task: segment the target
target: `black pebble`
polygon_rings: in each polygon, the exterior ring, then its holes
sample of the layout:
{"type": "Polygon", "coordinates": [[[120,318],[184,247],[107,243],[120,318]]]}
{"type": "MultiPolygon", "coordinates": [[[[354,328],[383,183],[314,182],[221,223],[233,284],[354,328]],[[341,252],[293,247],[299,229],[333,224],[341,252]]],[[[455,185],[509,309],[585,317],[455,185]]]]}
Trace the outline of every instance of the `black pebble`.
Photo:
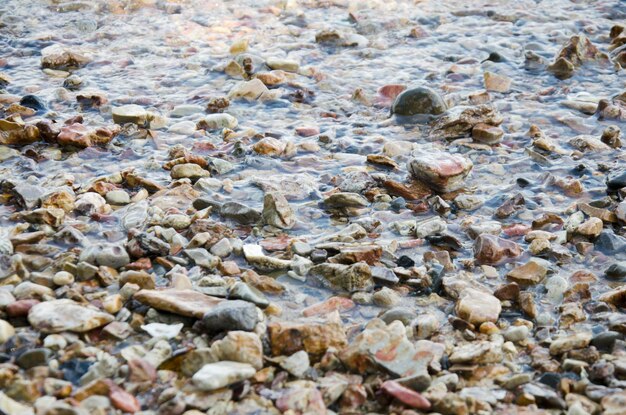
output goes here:
{"type": "Polygon", "coordinates": [[[46,106],[43,100],[42,100],[38,97],[34,95],[25,95],[20,101],[20,105],[39,111],[42,111],[46,109],[46,106]]]}
{"type": "Polygon", "coordinates": [[[403,255],[398,259],[397,264],[400,267],[405,268],[409,268],[414,266],[415,264],[415,262],[409,257],[405,255],[403,255]]]}

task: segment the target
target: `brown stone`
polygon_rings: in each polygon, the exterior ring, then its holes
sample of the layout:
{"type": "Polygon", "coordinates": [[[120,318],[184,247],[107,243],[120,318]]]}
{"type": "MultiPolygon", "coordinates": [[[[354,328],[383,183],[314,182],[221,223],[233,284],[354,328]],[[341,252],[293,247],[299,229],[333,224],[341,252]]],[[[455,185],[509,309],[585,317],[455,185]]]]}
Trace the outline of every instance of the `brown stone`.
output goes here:
{"type": "Polygon", "coordinates": [[[522,252],[521,248],[517,243],[489,234],[481,234],[476,239],[474,245],[474,256],[478,262],[488,264],[496,264],[506,259],[518,257],[522,252]]]}
{"type": "Polygon", "coordinates": [[[502,129],[498,127],[482,123],[479,123],[474,126],[472,130],[472,137],[473,141],[486,144],[492,145],[501,142],[504,133],[502,129]]]}
{"type": "Polygon", "coordinates": [[[508,279],[523,286],[534,285],[539,283],[546,277],[547,269],[536,261],[532,260],[521,266],[515,268],[506,274],[508,279]]]}
{"type": "Polygon", "coordinates": [[[346,336],[341,323],[337,317],[325,322],[273,322],[268,325],[268,330],[272,354],[275,356],[284,355],[290,355],[300,350],[304,350],[314,357],[319,358],[331,347],[341,350],[348,344],[346,336]]]}

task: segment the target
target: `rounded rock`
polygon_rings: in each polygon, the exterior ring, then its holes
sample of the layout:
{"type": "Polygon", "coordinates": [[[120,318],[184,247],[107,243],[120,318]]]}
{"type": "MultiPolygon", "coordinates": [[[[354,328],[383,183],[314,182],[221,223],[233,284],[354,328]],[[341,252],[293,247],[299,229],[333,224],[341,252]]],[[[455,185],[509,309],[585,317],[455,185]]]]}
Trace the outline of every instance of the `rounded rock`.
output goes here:
{"type": "Polygon", "coordinates": [[[439,115],[446,111],[447,107],[441,96],[430,88],[422,87],[415,88],[406,90],[398,95],[392,107],[392,113],[398,115],[404,116],[423,115],[439,115]]]}

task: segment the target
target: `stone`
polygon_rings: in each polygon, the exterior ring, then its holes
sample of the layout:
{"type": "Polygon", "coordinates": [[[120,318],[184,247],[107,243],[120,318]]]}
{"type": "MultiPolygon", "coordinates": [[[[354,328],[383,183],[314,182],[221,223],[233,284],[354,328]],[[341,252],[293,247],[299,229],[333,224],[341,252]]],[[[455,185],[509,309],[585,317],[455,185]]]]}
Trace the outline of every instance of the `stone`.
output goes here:
{"type": "Polygon", "coordinates": [[[302,377],[305,373],[310,367],[310,363],[308,353],[303,350],[297,352],[286,358],[280,362],[280,366],[288,372],[293,376],[298,378],[302,377]]]}
{"type": "Polygon", "coordinates": [[[16,360],[16,364],[23,369],[27,370],[37,366],[46,366],[53,354],[51,350],[46,348],[35,348],[26,351],[20,355],[16,360]]]}
{"type": "Polygon", "coordinates": [[[619,262],[611,264],[605,271],[605,274],[608,279],[614,280],[618,280],[626,278],[626,262],[619,262]]]}
{"type": "Polygon", "coordinates": [[[350,369],[359,373],[363,373],[380,368],[384,369],[393,375],[405,379],[411,386],[421,390],[429,386],[431,379],[427,369],[431,363],[440,359],[443,354],[443,346],[439,347],[434,343],[424,340],[420,340],[415,344],[407,338],[407,332],[405,326],[399,321],[393,321],[388,325],[379,319],[373,319],[367,325],[363,331],[357,335],[349,345],[340,352],[339,356],[342,362],[350,369]]]}
{"type": "Polygon", "coordinates": [[[189,178],[194,181],[204,177],[210,177],[210,172],[204,169],[197,164],[193,163],[182,163],[184,164],[179,164],[172,167],[170,174],[173,179],[189,178]]]}
{"type": "Polygon", "coordinates": [[[595,238],[599,236],[603,229],[603,221],[596,217],[591,217],[586,221],[579,225],[576,229],[576,233],[577,233],[583,236],[591,238],[595,238]]]}
{"type": "Polygon", "coordinates": [[[449,140],[469,135],[473,129],[478,124],[485,124],[495,126],[500,125],[503,121],[502,115],[493,107],[489,105],[480,105],[471,107],[457,106],[449,110],[439,118],[432,123],[430,137],[435,138],[440,138],[449,140]]]}
{"type": "Polygon", "coordinates": [[[246,244],[243,247],[243,254],[246,260],[249,264],[262,271],[268,271],[268,272],[287,269],[291,266],[292,262],[290,261],[280,259],[265,255],[261,246],[260,245],[246,244]]]}
{"type": "Polygon", "coordinates": [[[502,129],[498,127],[482,123],[480,123],[475,125],[472,129],[472,138],[474,142],[476,142],[491,145],[497,144],[501,142],[504,133],[502,129]]]}
{"type": "Polygon", "coordinates": [[[339,192],[331,195],[324,200],[325,205],[331,208],[360,208],[369,206],[369,201],[362,196],[356,193],[344,192],[339,192]]]}
{"type": "Polygon", "coordinates": [[[391,109],[392,114],[404,116],[423,115],[439,115],[446,111],[447,107],[442,97],[430,88],[422,87],[416,87],[418,88],[408,89],[399,94],[396,98],[391,109]]]}
{"type": "Polygon", "coordinates": [[[484,79],[485,89],[488,91],[492,91],[496,92],[505,93],[509,91],[512,83],[511,79],[503,75],[490,72],[484,72],[484,79]]]}
{"type": "Polygon", "coordinates": [[[284,58],[271,57],[266,60],[266,65],[270,68],[276,70],[282,70],[288,72],[292,72],[297,73],[299,70],[299,65],[297,61],[284,58]]]}
{"type": "Polygon", "coordinates": [[[79,123],[74,123],[62,127],[56,139],[59,145],[64,146],[68,146],[80,148],[86,148],[94,146],[99,146],[103,147],[109,144],[115,136],[119,133],[119,129],[117,127],[109,128],[105,127],[91,128],[79,123]]]}
{"type": "Polygon", "coordinates": [[[541,282],[545,277],[548,269],[537,261],[531,260],[523,265],[515,268],[507,273],[507,278],[511,281],[515,282],[521,286],[535,285],[541,282]]]}
{"type": "Polygon", "coordinates": [[[0,412],[9,415],[35,415],[35,411],[30,407],[23,404],[9,397],[4,392],[0,391],[0,412]]]}
{"type": "Polygon", "coordinates": [[[109,204],[116,205],[125,205],[130,203],[130,197],[128,193],[124,190],[114,190],[107,192],[105,198],[109,204]]]}
{"type": "Polygon", "coordinates": [[[381,307],[390,308],[396,305],[400,302],[400,297],[392,288],[384,287],[379,290],[373,293],[372,298],[373,303],[381,307]]]}
{"type": "Polygon", "coordinates": [[[261,213],[254,209],[250,207],[240,203],[236,202],[226,202],[221,206],[220,211],[220,215],[226,218],[231,219],[242,224],[247,225],[257,223],[261,218],[261,213]]]}
{"type": "Polygon", "coordinates": [[[447,223],[442,218],[438,216],[433,217],[420,221],[415,222],[415,237],[420,238],[425,238],[432,235],[444,233],[447,229],[447,223]]]}
{"type": "Polygon", "coordinates": [[[130,262],[130,258],[127,252],[122,246],[110,244],[95,244],[89,246],[82,251],[79,257],[79,261],[88,263],[97,266],[105,266],[117,269],[126,265],[130,262]]]}
{"type": "Polygon", "coordinates": [[[148,115],[147,111],[142,107],[138,105],[134,104],[130,104],[112,108],[111,113],[113,120],[116,124],[125,124],[129,123],[136,124],[140,126],[144,126],[147,123],[148,115]]]}
{"type": "Polygon", "coordinates": [[[15,329],[9,322],[0,319],[0,345],[3,345],[5,343],[15,335],[15,329]]]}
{"type": "Polygon", "coordinates": [[[275,192],[267,192],[264,197],[264,202],[262,214],[262,219],[265,224],[282,229],[291,229],[295,224],[296,220],[295,215],[286,198],[281,193],[275,192]]]}
{"type": "Polygon", "coordinates": [[[528,338],[529,334],[529,328],[523,324],[519,326],[512,326],[505,330],[502,334],[505,340],[513,342],[520,342],[528,338]]]}
{"type": "Polygon", "coordinates": [[[35,125],[23,125],[2,119],[0,121],[0,144],[5,145],[10,145],[23,146],[37,142],[40,138],[40,130],[35,125]]]}
{"type": "Polygon", "coordinates": [[[476,238],[474,245],[474,256],[477,261],[484,264],[496,264],[504,260],[516,258],[522,254],[522,248],[516,243],[491,234],[483,233],[476,238]]]}
{"type": "Polygon", "coordinates": [[[255,78],[249,81],[244,81],[239,83],[232,88],[228,95],[228,99],[243,99],[250,102],[253,101],[271,99],[273,95],[261,80],[255,78]]]}
{"type": "Polygon", "coordinates": [[[205,365],[197,372],[193,375],[192,380],[195,385],[201,390],[206,391],[211,391],[225,387],[249,378],[255,375],[256,371],[252,365],[242,363],[227,361],[220,361],[222,362],[210,363],[205,365]]]}
{"type": "Polygon", "coordinates": [[[112,321],[113,317],[94,308],[82,305],[72,300],[66,299],[58,299],[39,303],[33,306],[28,313],[28,320],[32,327],[44,333],[57,333],[65,331],[70,331],[79,333],[86,332],[104,325],[112,321]]]}
{"type": "Polygon", "coordinates": [[[84,66],[91,62],[90,58],[77,52],[74,48],[69,48],[58,44],[54,44],[41,50],[41,64],[42,68],[48,68],[57,70],[61,70],[79,68],[84,66]]]}
{"type": "Polygon", "coordinates": [[[373,286],[373,281],[370,267],[364,262],[360,262],[350,265],[325,263],[317,265],[311,268],[309,274],[323,284],[335,289],[345,290],[350,292],[367,290],[373,286]]]}
{"type": "Polygon", "coordinates": [[[486,292],[471,288],[467,288],[460,293],[455,309],[458,316],[464,320],[477,326],[485,322],[491,322],[495,323],[498,319],[501,311],[501,303],[496,297],[486,292]]]}
{"type": "Polygon", "coordinates": [[[225,113],[208,114],[200,120],[196,125],[197,129],[211,130],[222,129],[226,128],[233,130],[238,126],[238,120],[233,116],[229,114],[225,113]]]}
{"type": "Polygon", "coordinates": [[[439,192],[446,193],[462,188],[464,185],[464,180],[469,174],[474,164],[467,158],[461,155],[442,152],[431,152],[412,158],[408,163],[408,169],[412,176],[425,183],[434,190],[439,192]]]}
{"type": "Polygon", "coordinates": [[[193,317],[200,319],[207,313],[211,311],[220,303],[225,300],[218,298],[209,296],[196,291],[184,289],[149,290],[143,289],[134,294],[134,299],[142,303],[158,310],[165,311],[182,316],[193,317]]]}
{"type": "Polygon", "coordinates": [[[573,35],[563,47],[553,62],[546,69],[560,79],[566,79],[572,76],[576,68],[581,67],[584,63],[595,62],[603,64],[608,64],[609,60],[608,56],[597,49],[585,35],[573,35]]]}
{"type": "Polygon", "coordinates": [[[588,346],[592,339],[592,334],[588,332],[581,332],[566,336],[560,337],[552,341],[549,349],[551,355],[560,355],[564,353],[568,352],[572,350],[584,348],[588,346]]]}
{"type": "Polygon", "coordinates": [[[343,325],[335,313],[330,313],[328,321],[320,322],[313,320],[308,320],[300,322],[273,322],[268,324],[268,333],[272,356],[290,355],[298,351],[303,350],[316,359],[321,357],[330,348],[341,350],[348,344],[343,325]]]}
{"type": "Polygon", "coordinates": [[[152,337],[161,338],[172,339],[177,337],[182,329],[184,324],[183,323],[173,324],[153,323],[149,323],[151,324],[142,325],[141,329],[147,333],[152,337]]]}
{"type": "Polygon", "coordinates": [[[263,309],[269,306],[269,301],[262,292],[255,288],[243,282],[237,282],[229,289],[228,297],[232,299],[239,299],[243,300],[248,301],[263,309]]]}
{"type": "Polygon", "coordinates": [[[263,346],[261,340],[257,334],[243,331],[229,331],[225,337],[212,343],[211,350],[217,360],[233,361],[248,364],[259,370],[263,368],[263,346]]]}
{"type": "Polygon", "coordinates": [[[428,411],[431,407],[430,401],[419,393],[403,386],[399,383],[393,380],[389,380],[382,383],[381,390],[387,394],[395,398],[407,406],[424,411],[428,411]]]}
{"type": "Polygon", "coordinates": [[[215,244],[210,248],[210,253],[221,258],[227,257],[233,252],[233,248],[228,238],[223,238],[215,244]]]}
{"type": "Polygon", "coordinates": [[[256,306],[248,301],[236,300],[224,301],[218,304],[205,314],[202,318],[203,327],[210,333],[215,333],[223,331],[239,330],[248,331],[253,331],[259,321],[259,316],[256,306]]]}
{"type": "Polygon", "coordinates": [[[334,311],[340,312],[349,310],[355,307],[355,303],[351,299],[342,297],[331,297],[326,300],[312,305],[305,308],[301,313],[306,317],[310,317],[318,315],[325,315],[334,311]]]}

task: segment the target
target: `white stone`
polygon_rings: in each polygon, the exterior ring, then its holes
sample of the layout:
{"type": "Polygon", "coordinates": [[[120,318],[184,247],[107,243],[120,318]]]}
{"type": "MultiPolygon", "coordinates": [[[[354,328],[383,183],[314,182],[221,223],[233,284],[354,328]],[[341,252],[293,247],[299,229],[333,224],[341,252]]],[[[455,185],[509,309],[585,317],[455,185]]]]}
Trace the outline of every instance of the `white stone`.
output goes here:
{"type": "Polygon", "coordinates": [[[15,335],[15,330],[13,326],[11,324],[4,320],[0,320],[0,344],[3,344],[7,342],[11,337],[15,335]]]}
{"type": "Polygon", "coordinates": [[[220,361],[222,362],[212,363],[205,365],[197,372],[193,375],[192,380],[195,385],[200,389],[206,391],[210,391],[218,389],[249,378],[255,375],[256,371],[253,366],[249,364],[229,361],[220,361]]]}
{"type": "Polygon", "coordinates": [[[146,331],[150,336],[155,337],[162,337],[168,339],[176,338],[182,329],[184,325],[183,323],[173,324],[172,325],[160,323],[151,323],[149,324],[141,326],[142,330],[146,331]]]}

